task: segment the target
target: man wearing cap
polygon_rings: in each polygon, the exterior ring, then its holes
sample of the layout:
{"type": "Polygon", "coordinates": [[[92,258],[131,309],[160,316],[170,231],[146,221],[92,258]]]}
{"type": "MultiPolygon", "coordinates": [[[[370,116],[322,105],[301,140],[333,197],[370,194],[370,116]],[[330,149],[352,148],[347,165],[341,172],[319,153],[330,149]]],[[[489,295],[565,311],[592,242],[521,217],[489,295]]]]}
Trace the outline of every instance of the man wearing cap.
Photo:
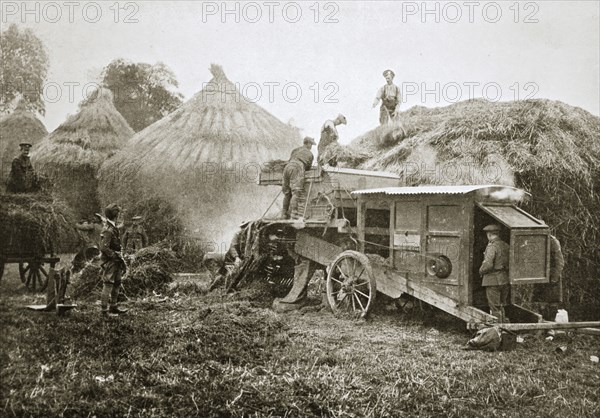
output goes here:
{"type": "Polygon", "coordinates": [[[20,155],[12,161],[11,170],[7,183],[7,191],[13,193],[27,193],[34,192],[39,190],[39,184],[37,176],[34,170],[29,156],[32,145],[29,143],[20,143],[20,155]]]}
{"type": "Polygon", "coordinates": [[[483,228],[487,235],[488,243],[484,253],[484,260],[479,270],[480,275],[483,277],[482,286],[485,287],[487,300],[492,314],[498,318],[499,322],[508,322],[505,316],[504,306],[508,304],[508,297],[510,288],[508,275],[509,259],[509,245],[500,239],[500,225],[494,224],[490,224],[483,228]]]}
{"type": "Polygon", "coordinates": [[[140,216],[135,216],[132,218],[133,224],[125,233],[123,237],[123,246],[127,254],[135,253],[137,251],[147,246],[148,242],[148,238],[143,226],[141,223],[142,217],[140,216]]]}
{"type": "Polygon", "coordinates": [[[327,148],[334,144],[337,144],[339,137],[337,126],[341,124],[347,124],[346,116],[340,114],[333,120],[327,120],[321,128],[320,135],[320,140],[318,146],[318,163],[322,165],[328,164],[333,167],[337,165],[337,161],[334,155],[332,158],[328,155],[327,148]]]}
{"type": "Polygon", "coordinates": [[[297,148],[292,151],[290,158],[283,171],[283,176],[282,191],[284,195],[282,214],[282,219],[289,219],[292,212],[297,209],[299,195],[304,186],[304,172],[311,169],[314,157],[311,151],[312,146],[316,144],[315,140],[310,137],[305,137],[303,141],[303,146],[297,148]]]}
{"type": "Polygon", "coordinates": [[[383,72],[383,75],[386,81],[386,84],[378,90],[377,94],[372,107],[375,108],[381,100],[380,117],[380,124],[382,125],[387,123],[394,119],[397,114],[398,114],[401,101],[401,97],[400,88],[392,82],[395,76],[393,71],[388,69],[383,72]]]}
{"type": "Polygon", "coordinates": [[[122,275],[126,272],[126,265],[121,253],[121,244],[119,230],[116,225],[116,221],[121,210],[117,204],[113,203],[105,208],[106,223],[102,232],[100,245],[103,287],[101,298],[101,307],[103,315],[114,314],[121,314],[128,311],[118,307],[117,304],[122,275]]]}
{"type": "Polygon", "coordinates": [[[239,269],[245,257],[246,251],[246,245],[248,242],[250,231],[252,225],[250,221],[245,221],[240,224],[231,241],[229,248],[224,257],[221,265],[209,287],[210,292],[211,291],[221,285],[224,280],[226,285],[230,284],[231,279],[235,274],[239,273],[239,269]],[[234,266],[228,270],[227,266],[234,266]]]}

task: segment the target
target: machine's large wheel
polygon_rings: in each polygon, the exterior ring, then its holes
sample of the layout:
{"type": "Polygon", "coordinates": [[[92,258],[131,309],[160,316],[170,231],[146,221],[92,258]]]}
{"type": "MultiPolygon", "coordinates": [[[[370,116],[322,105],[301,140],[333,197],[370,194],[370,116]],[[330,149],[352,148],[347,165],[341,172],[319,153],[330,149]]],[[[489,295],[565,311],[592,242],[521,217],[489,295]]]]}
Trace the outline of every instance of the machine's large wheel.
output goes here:
{"type": "Polygon", "coordinates": [[[21,280],[25,285],[25,286],[33,291],[37,290],[41,291],[45,290],[48,283],[48,272],[43,268],[44,263],[37,261],[30,262],[19,262],[19,272],[21,280]]]}
{"type": "Polygon", "coordinates": [[[376,281],[373,275],[369,260],[365,255],[359,252],[351,250],[348,250],[341,253],[333,262],[330,266],[327,278],[327,295],[329,304],[334,313],[349,314],[352,316],[362,318],[366,316],[369,310],[373,305],[376,294],[376,281]]]}

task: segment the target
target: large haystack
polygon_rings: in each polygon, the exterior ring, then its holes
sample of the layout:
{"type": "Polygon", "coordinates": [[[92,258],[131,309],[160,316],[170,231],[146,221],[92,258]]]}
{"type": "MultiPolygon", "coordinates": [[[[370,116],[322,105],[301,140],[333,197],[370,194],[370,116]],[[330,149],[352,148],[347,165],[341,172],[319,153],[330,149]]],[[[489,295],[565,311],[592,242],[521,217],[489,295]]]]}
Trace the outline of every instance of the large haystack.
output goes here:
{"type": "Polygon", "coordinates": [[[33,152],[32,159],[37,170],[51,178],[57,190],[74,209],[77,215],[82,218],[90,218],[99,208],[97,172],[102,163],[125,145],[134,133],[120,113],[114,108],[112,91],[101,87],[80,104],[79,113],[68,117],[66,121],[44,139],[33,152]]]}
{"type": "Polygon", "coordinates": [[[21,99],[15,110],[10,114],[0,118],[0,190],[2,190],[10,172],[12,160],[20,153],[19,144],[24,142],[28,142],[36,145],[43,137],[47,135],[47,130],[41,121],[32,113],[26,110],[24,100],[21,99]]]}
{"type": "Polygon", "coordinates": [[[258,187],[256,181],[261,165],[273,159],[287,159],[291,150],[302,143],[297,129],[280,121],[261,107],[243,97],[232,82],[228,80],[220,66],[211,65],[213,77],[200,92],[174,112],[135,135],[126,147],[103,166],[100,173],[102,197],[105,202],[118,201],[131,211],[141,211],[152,226],[165,225],[155,231],[154,239],[159,239],[171,232],[166,230],[167,224],[174,225],[174,217],[193,234],[199,235],[221,246],[226,245],[235,225],[242,219],[260,216],[278,192],[258,187]],[[171,216],[168,223],[165,216],[171,216]]]}
{"type": "Polygon", "coordinates": [[[361,163],[360,168],[391,171],[403,175],[407,184],[479,184],[490,183],[514,185],[530,192],[534,198],[525,205],[531,213],[545,220],[555,231],[565,250],[567,263],[565,274],[572,301],[593,301],[600,304],[600,295],[597,290],[600,280],[600,165],[600,119],[582,109],[547,100],[532,100],[503,103],[492,103],[480,100],[474,100],[440,108],[430,109],[415,107],[401,114],[401,124],[377,128],[356,139],[349,148],[369,152],[372,157],[361,163]]]}

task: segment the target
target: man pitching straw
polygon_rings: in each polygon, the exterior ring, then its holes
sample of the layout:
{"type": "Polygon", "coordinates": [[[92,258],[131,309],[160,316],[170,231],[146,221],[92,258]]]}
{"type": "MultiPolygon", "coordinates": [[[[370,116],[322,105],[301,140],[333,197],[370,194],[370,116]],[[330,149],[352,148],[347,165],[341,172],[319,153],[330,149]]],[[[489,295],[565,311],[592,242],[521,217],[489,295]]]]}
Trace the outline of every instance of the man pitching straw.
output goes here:
{"type": "Polygon", "coordinates": [[[282,214],[282,219],[289,219],[292,213],[297,210],[299,195],[304,186],[304,172],[311,169],[314,157],[311,151],[312,146],[317,144],[312,137],[305,137],[303,141],[303,146],[297,148],[292,151],[290,158],[283,171],[283,176],[282,191],[284,195],[282,214]]]}
{"type": "Polygon", "coordinates": [[[121,282],[121,278],[126,270],[126,265],[121,253],[121,243],[119,229],[117,228],[116,221],[121,210],[120,207],[113,203],[107,206],[105,210],[106,223],[102,232],[100,245],[103,288],[101,298],[101,303],[102,315],[107,316],[110,314],[124,314],[128,310],[119,308],[117,304],[121,282]]]}
{"type": "Polygon", "coordinates": [[[335,154],[335,152],[327,152],[327,148],[338,144],[339,135],[336,127],[341,124],[347,124],[346,116],[340,114],[333,120],[327,120],[321,128],[321,134],[318,146],[318,162],[320,165],[324,165],[328,164],[334,168],[337,164],[336,156],[330,157],[331,154],[335,154]]]}
{"type": "Polygon", "coordinates": [[[490,224],[482,229],[487,234],[488,243],[484,255],[484,260],[479,270],[480,275],[483,277],[482,286],[485,287],[487,300],[492,314],[498,318],[499,322],[508,322],[506,317],[504,308],[508,303],[508,297],[510,288],[508,275],[509,259],[509,245],[500,239],[500,225],[494,224],[490,224]]]}
{"type": "Polygon", "coordinates": [[[383,71],[383,75],[386,81],[386,84],[378,90],[377,94],[372,107],[375,108],[381,100],[380,117],[380,124],[382,125],[388,123],[394,119],[398,113],[401,101],[401,97],[400,88],[392,82],[396,74],[390,69],[383,71]]]}

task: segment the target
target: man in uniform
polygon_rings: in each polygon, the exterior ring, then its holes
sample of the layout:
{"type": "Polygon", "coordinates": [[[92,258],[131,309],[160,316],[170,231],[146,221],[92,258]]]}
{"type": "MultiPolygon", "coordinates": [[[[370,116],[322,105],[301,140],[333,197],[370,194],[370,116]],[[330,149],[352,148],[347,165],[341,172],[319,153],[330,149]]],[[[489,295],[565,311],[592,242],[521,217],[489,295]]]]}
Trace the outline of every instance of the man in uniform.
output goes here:
{"type": "Polygon", "coordinates": [[[282,191],[284,195],[282,214],[282,219],[289,219],[293,211],[297,209],[299,195],[304,186],[304,172],[312,167],[314,157],[311,151],[312,146],[317,144],[312,137],[305,137],[303,141],[303,146],[297,148],[292,151],[290,158],[283,171],[283,176],[282,191]]]}
{"type": "Polygon", "coordinates": [[[13,160],[7,184],[7,191],[13,193],[27,193],[34,192],[39,190],[39,184],[37,176],[34,170],[29,156],[32,145],[29,143],[20,143],[20,155],[13,160]]]}
{"type": "Polygon", "coordinates": [[[148,242],[148,238],[143,226],[141,223],[142,217],[140,216],[135,216],[132,218],[133,224],[125,233],[123,237],[123,246],[127,254],[134,253],[139,250],[147,246],[148,242]]]}
{"type": "Polygon", "coordinates": [[[388,69],[382,73],[387,83],[382,87],[378,91],[372,107],[375,108],[381,100],[380,117],[380,124],[383,125],[393,120],[398,113],[401,101],[401,97],[400,88],[392,82],[395,76],[393,71],[388,69]]]}
{"type": "Polygon", "coordinates": [[[544,319],[552,321],[554,320],[558,309],[563,300],[562,274],[565,264],[565,262],[560,242],[555,236],[549,234],[550,246],[550,266],[549,283],[540,284],[536,284],[534,288],[533,300],[543,304],[542,312],[544,319]]]}
{"type": "Polygon", "coordinates": [[[333,120],[327,120],[321,128],[320,135],[320,140],[318,146],[318,162],[320,165],[324,165],[328,164],[334,168],[337,164],[336,158],[325,154],[332,154],[326,152],[328,147],[338,144],[339,135],[336,127],[341,124],[347,124],[346,116],[340,114],[333,120]]]}
{"type": "MultiPolygon", "coordinates": [[[[215,277],[209,286],[209,290],[211,291],[221,285],[224,279],[226,286],[229,285],[231,277],[236,274],[242,263],[245,258],[246,249],[246,245],[248,238],[250,221],[244,221],[239,225],[238,229],[233,236],[228,250],[225,255],[219,268],[216,273],[215,277]]],[[[210,262],[212,257],[205,257],[206,264],[210,262]]]]}
{"type": "Polygon", "coordinates": [[[126,272],[126,265],[121,253],[121,245],[120,234],[116,224],[120,209],[117,205],[113,203],[107,206],[105,210],[106,223],[102,232],[100,245],[103,287],[101,298],[102,315],[115,314],[121,314],[128,311],[118,307],[117,304],[122,275],[126,272]]]}
{"type": "Polygon", "coordinates": [[[482,284],[486,289],[486,295],[491,314],[497,317],[500,322],[508,322],[505,316],[504,306],[508,304],[508,297],[510,288],[508,275],[509,259],[509,245],[500,239],[500,233],[501,227],[496,224],[490,224],[483,228],[487,235],[488,243],[484,255],[484,259],[478,273],[484,278],[482,284]]]}

